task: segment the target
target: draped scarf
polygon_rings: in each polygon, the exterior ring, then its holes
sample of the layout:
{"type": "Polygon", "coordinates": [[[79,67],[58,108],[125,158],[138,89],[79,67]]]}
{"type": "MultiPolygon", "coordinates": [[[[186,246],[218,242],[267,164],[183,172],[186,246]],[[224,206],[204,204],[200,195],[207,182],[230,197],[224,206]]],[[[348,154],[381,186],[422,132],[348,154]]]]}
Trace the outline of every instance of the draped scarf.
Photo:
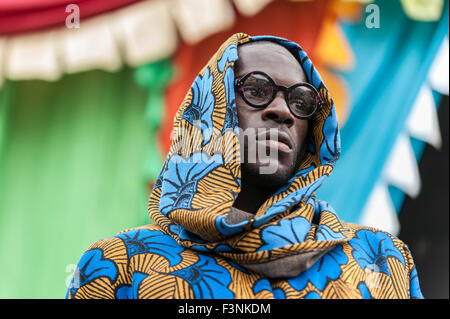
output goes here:
{"type": "Polygon", "coordinates": [[[281,277],[297,275],[328,250],[352,238],[352,232],[343,226],[330,206],[315,199],[314,192],[330,174],[340,154],[340,141],[335,107],[326,87],[311,61],[299,45],[280,38],[268,36],[253,37],[240,33],[232,36],[224,43],[196,78],[175,116],[173,138],[170,149],[149,200],[149,215],[162,230],[174,238],[181,246],[199,251],[217,253],[251,269],[272,277],[281,277]],[[239,132],[236,109],[234,83],[234,66],[238,58],[238,46],[247,42],[260,40],[272,41],[288,48],[304,69],[308,82],[316,88],[324,104],[310,121],[312,129],[306,143],[306,154],[295,175],[260,207],[256,214],[238,214],[232,207],[241,187],[239,132]]]}
{"type": "Polygon", "coordinates": [[[341,221],[329,204],[316,198],[315,192],[331,173],[340,155],[340,140],[336,112],[333,101],[323,81],[307,55],[298,44],[273,36],[251,36],[241,33],[231,36],[211,58],[195,79],[175,115],[171,146],[148,201],[148,211],[153,224],[125,231],[92,244],[80,259],[67,294],[68,298],[397,298],[422,298],[415,266],[410,251],[402,241],[386,232],[341,221]],[[287,182],[264,202],[254,215],[234,209],[233,205],[241,189],[241,156],[234,84],[234,66],[238,58],[238,45],[261,40],[275,42],[288,49],[301,65],[309,83],[316,88],[324,104],[309,121],[309,130],[305,143],[305,154],[297,170],[287,182]]]}

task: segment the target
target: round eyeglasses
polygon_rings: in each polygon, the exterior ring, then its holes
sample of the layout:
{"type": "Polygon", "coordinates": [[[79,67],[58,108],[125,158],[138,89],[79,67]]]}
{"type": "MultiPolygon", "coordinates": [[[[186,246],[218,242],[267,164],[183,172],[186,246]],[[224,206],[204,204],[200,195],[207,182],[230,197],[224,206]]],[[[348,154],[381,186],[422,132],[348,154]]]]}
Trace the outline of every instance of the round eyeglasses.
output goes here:
{"type": "Polygon", "coordinates": [[[323,104],[317,91],[313,86],[307,83],[298,83],[288,87],[277,85],[271,77],[262,71],[253,71],[235,79],[235,86],[243,100],[252,107],[259,108],[265,108],[274,100],[278,91],[282,91],[287,105],[293,115],[298,118],[305,119],[312,117],[315,113],[323,104]]]}

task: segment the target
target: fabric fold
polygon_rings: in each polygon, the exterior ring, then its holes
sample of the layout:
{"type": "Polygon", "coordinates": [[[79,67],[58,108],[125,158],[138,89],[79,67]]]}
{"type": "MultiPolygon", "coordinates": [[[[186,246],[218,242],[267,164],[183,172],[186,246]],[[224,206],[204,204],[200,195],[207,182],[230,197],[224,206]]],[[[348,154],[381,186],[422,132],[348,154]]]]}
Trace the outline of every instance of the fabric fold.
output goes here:
{"type": "Polygon", "coordinates": [[[329,204],[316,198],[315,192],[332,172],[340,153],[339,131],[334,103],[312,62],[300,46],[287,40],[270,36],[251,37],[241,32],[231,36],[219,49],[195,79],[175,115],[172,143],[148,201],[148,212],[153,224],[125,231],[119,234],[94,243],[82,257],[67,296],[71,298],[248,298],[422,298],[411,254],[405,244],[394,236],[376,229],[343,222],[329,204]],[[314,86],[323,102],[323,106],[309,119],[309,130],[306,137],[304,156],[297,170],[287,182],[264,202],[254,215],[234,208],[235,201],[241,190],[241,157],[240,134],[235,100],[234,67],[239,58],[238,47],[252,41],[271,41],[283,46],[294,56],[302,67],[309,83],[314,86]]]}
{"type": "Polygon", "coordinates": [[[339,132],[334,104],[322,80],[305,52],[296,44],[286,40],[270,36],[250,37],[243,33],[233,35],[220,48],[196,78],[174,119],[174,138],[163,169],[153,190],[149,203],[149,214],[165,233],[173,237],[183,247],[216,253],[219,246],[221,251],[228,246],[227,257],[236,260],[244,260],[245,254],[253,254],[248,260],[259,258],[256,262],[269,263],[263,269],[271,268],[285,258],[298,260],[302,265],[297,269],[306,269],[313,263],[308,259],[314,260],[333,247],[335,240],[349,239],[336,216],[333,221],[322,220],[323,224],[313,228],[311,223],[314,215],[331,214],[326,207],[316,204],[313,194],[331,172],[340,152],[339,132]],[[240,189],[240,150],[234,86],[234,65],[238,59],[237,47],[248,41],[274,41],[287,48],[301,64],[310,83],[314,85],[325,104],[311,120],[312,129],[307,140],[307,153],[297,172],[285,187],[269,198],[253,216],[231,209],[240,189]],[[317,245],[317,235],[321,241],[317,245]],[[320,233],[312,234],[313,229],[320,233]],[[330,244],[323,245],[330,240],[330,244]]]}

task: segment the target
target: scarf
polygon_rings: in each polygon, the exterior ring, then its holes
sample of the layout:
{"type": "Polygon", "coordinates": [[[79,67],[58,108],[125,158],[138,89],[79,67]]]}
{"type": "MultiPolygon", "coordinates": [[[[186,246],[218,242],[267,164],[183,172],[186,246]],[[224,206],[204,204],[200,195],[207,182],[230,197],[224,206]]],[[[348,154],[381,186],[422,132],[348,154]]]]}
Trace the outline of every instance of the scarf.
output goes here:
{"type": "Polygon", "coordinates": [[[93,244],[82,257],[67,294],[71,298],[401,298],[422,297],[412,256],[407,247],[402,241],[386,232],[341,221],[328,203],[317,199],[314,193],[331,173],[340,153],[340,140],[336,113],[333,101],[323,81],[307,55],[298,44],[277,37],[263,36],[251,37],[241,32],[232,36],[224,43],[197,76],[175,115],[172,143],[148,202],[148,211],[153,224],[126,231],[93,244]],[[311,128],[306,139],[304,157],[296,172],[287,183],[266,200],[254,215],[233,209],[233,204],[241,189],[240,145],[234,86],[234,65],[239,58],[237,47],[249,41],[273,41],[288,49],[302,66],[309,83],[316,88],[324,104],[309,121],[311,128]]]}

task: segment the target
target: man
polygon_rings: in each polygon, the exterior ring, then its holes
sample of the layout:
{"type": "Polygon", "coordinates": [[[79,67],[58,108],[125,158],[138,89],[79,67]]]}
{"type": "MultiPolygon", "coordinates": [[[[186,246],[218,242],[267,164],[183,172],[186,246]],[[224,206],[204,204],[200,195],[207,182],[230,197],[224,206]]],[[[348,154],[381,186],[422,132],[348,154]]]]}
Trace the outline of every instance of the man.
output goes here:
{"type": "Polygon", "coordinates": [[[235,34],[226,41],[196,78],[174,118],[174,139],[149,200],[149,214],[154,223],[101,240],[91,245],[81,258],[67,294],[68,298],[414,298],[422,298],[412,256],[404,243],[390,234],[375,229],[342,222],[328,203],[316,199],[314,192],[331,172],[339,156],[340,148],[339,133],[334,105],[323,82],[305,52],[295,43],[275,37],[251,37],[245,34],[235,34]]]}
{"type": "MultiPolygon", "coordinates": [[[[271,174],[261,174],[260,169],[263,165],[258,155],[254,163],[250,162],[250,154],[257,153],[258,149],[257,144],[257,137],[244,141],[244,162],[241,168],[242,187],[234,206],[254,214],[267,198],[285,184],[294,173],[304,152],[304,142],[308,128],[308,120],[296,117],[291,111],[281,91],[276,96],[267,107],[253,107],[244,101],[246,95],[237,94],[236,101],[239,126],[243,133],[256,128],[264,138],[271,129],[275,129],[275,136],[278,143],[272,146],[278,150],[276,158],[269,158],[276,163],[277,170],[271,174]]],[[[272,79],[278,84],[288,87],[294,84],[307,82],[306,76],[301,66],[291,53],[285,48],[273,42],[265,41],[256,41],[239,48],[239,59],[236,63],[235,71],[238,78],[255,70],[262,72],[256,77],[261,80],[272,79]]],[[[310,88],[301,86],[296,88],[300,93],[310,88]]],[[[248,77],[245,82],[250,83],[248,77]]]]}

